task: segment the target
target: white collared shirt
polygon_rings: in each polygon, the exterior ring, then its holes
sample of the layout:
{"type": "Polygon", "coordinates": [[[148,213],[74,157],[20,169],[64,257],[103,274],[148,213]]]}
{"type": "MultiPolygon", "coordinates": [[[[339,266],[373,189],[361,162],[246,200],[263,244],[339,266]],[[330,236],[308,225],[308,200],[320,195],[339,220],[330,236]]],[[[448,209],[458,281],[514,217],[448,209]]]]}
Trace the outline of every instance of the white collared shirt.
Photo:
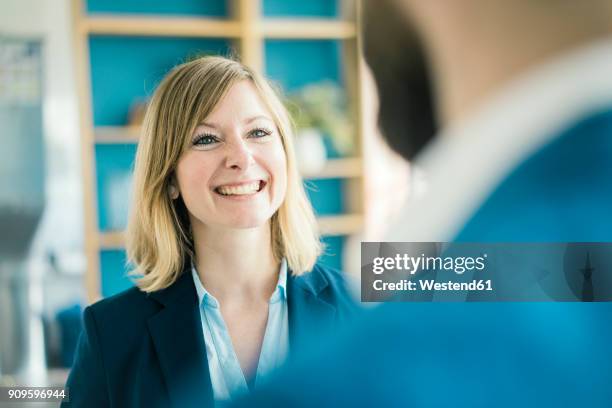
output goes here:
{"type": "MultiPolygon", "coordinates": [[[[222,316],[219,303],[204,287],[201,282],[195,267],[192,263],[192,276],[196,289],[199,301],[199,308],[207,355],[209,372],[215,401],[226,401],[248,393],[249,389],[234,349],[229,332],[222,316]]],[[[283,258],[280,268],[278,282],[269,302],[268,316],[264,338],[258,362],[255,380],[255,385],[268,374],[283,363],[288,351],[288,313],[286,288],[287,278],[287,263],[283,258]]]]}
{"type": "Polygon", "coordinates": [[[525,158],[545,145],[571,123],[589,114],[612,106],[612,38],[607,38],[566,53],[521,75],[491,97],[473,114],[465,120],[441,131],[416,160],[415,165],[426,180],[426,191],[420,197],[412,197],[392,223],[384,239],[389,242],[447,242],[453,239],[472,214],[494,190],[499,183],[525,158]]]}

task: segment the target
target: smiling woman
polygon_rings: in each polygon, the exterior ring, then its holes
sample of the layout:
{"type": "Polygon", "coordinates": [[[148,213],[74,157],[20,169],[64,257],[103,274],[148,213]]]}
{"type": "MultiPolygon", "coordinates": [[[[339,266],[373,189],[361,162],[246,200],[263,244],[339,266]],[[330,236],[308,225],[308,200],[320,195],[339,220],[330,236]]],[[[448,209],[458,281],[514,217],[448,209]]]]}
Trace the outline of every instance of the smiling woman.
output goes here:
{"type": "Polygon", "coordinates": [[[135,164],[135,206],[131,214],[127,249],[130,260],[137,266],[134,272],[142,275],[138,284],[145,292],[167,287],[180,272],[186,257],[195,255],[194,241],[199,234],[211,233],[216,235],[224,227],[245,228],[257,225],[271,234],[272,252],[278,263],[284,257],[293,272],[298,275],[312,268],[321,249],[313,211],[306,197],[294,159],[291,122],[283,105],[264,79],[238,62],[219,57],[204,57],[175,68],[162,82],[153,97],[146,116],[135,164]],[[222,194],[220,188],[241,186],[263,180],[264,194],[255,194],[253,198],[222,194]],[[157,249],[151,252],[146,246],[152,246],[157,249]],[[168,222],[167,215],[171,215],[173,222],[168,222]],[[269,219],[269,226],[261,224],[269,219]]]}
{"type": "Polygon", "coordinates": [[[219,57],[205,57],[175,67],[158,86],[147,111],[135,161],[134,197],[128,230],[127,249],[137,287],[89,306],[84,313],[84,329],[67,385],[70,389],[70,406],[208,406],[249,392],[285,360],[288,353],[300,353],[303,339],[311,332],[328,333],[353,312],[353,304],[345,289],[340,272],[316,264],[321,248],[315,218],[295,163],[290,119],[280,99],[262,77],[237,61],[219,57]]]}

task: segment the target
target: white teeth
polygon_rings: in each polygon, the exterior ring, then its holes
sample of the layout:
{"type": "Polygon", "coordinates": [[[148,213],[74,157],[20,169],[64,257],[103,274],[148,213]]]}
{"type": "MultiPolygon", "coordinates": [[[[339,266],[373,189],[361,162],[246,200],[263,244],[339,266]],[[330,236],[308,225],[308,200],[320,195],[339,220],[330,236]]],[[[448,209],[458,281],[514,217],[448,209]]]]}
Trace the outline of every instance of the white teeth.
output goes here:
{"type": "Polygon", "coordinates": [[[260,180],[252,183],[238,186],[222,186],[217,188],[218,192],[224,195],[248,195],[256,193],[259,189],[260,185],[260,180]]]}

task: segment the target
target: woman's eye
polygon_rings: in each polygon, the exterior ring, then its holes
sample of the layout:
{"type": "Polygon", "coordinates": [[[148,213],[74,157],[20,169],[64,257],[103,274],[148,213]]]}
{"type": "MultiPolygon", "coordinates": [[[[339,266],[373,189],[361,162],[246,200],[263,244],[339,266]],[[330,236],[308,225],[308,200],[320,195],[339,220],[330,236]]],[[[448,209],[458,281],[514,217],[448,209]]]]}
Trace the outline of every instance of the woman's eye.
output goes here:
{"type": "Polygon", "coordinates": [[[255,129],[250,132],[250,136],[254,138],[261,138],[267,136],[271,134],[271,131],[262,128],[259,128],[255,129]]]}
{"type": "Polygon", "coordinates": [[[206,146],[211,145],[217,142],[219,140],[213,135],[200,135],[199,137],[198,135],[194,141],[194,145],[201,145],[206,146]]]}

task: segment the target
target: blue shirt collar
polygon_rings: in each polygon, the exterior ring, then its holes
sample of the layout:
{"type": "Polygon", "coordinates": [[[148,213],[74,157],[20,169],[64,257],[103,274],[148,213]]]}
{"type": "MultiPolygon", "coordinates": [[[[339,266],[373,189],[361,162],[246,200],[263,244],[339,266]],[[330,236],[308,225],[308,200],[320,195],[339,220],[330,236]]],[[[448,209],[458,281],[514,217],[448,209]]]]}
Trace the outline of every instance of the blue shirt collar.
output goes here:
{"type": "MultiPolygon", "coordinates": [[[[200,306],[207,306],[217,308],[219,304],[216,298],[205,289],[200,279],[193,261],[191,263],[191,270],[192,276],[196,289],[200,306]]],[[[287,280],[287,266],[286,259],[282,258],[281,262],[278,280],[276,287],[270,299],[269,303],[275,303],[279,301],[286,300],[287,296],[286,288],[287,280]]]]}

